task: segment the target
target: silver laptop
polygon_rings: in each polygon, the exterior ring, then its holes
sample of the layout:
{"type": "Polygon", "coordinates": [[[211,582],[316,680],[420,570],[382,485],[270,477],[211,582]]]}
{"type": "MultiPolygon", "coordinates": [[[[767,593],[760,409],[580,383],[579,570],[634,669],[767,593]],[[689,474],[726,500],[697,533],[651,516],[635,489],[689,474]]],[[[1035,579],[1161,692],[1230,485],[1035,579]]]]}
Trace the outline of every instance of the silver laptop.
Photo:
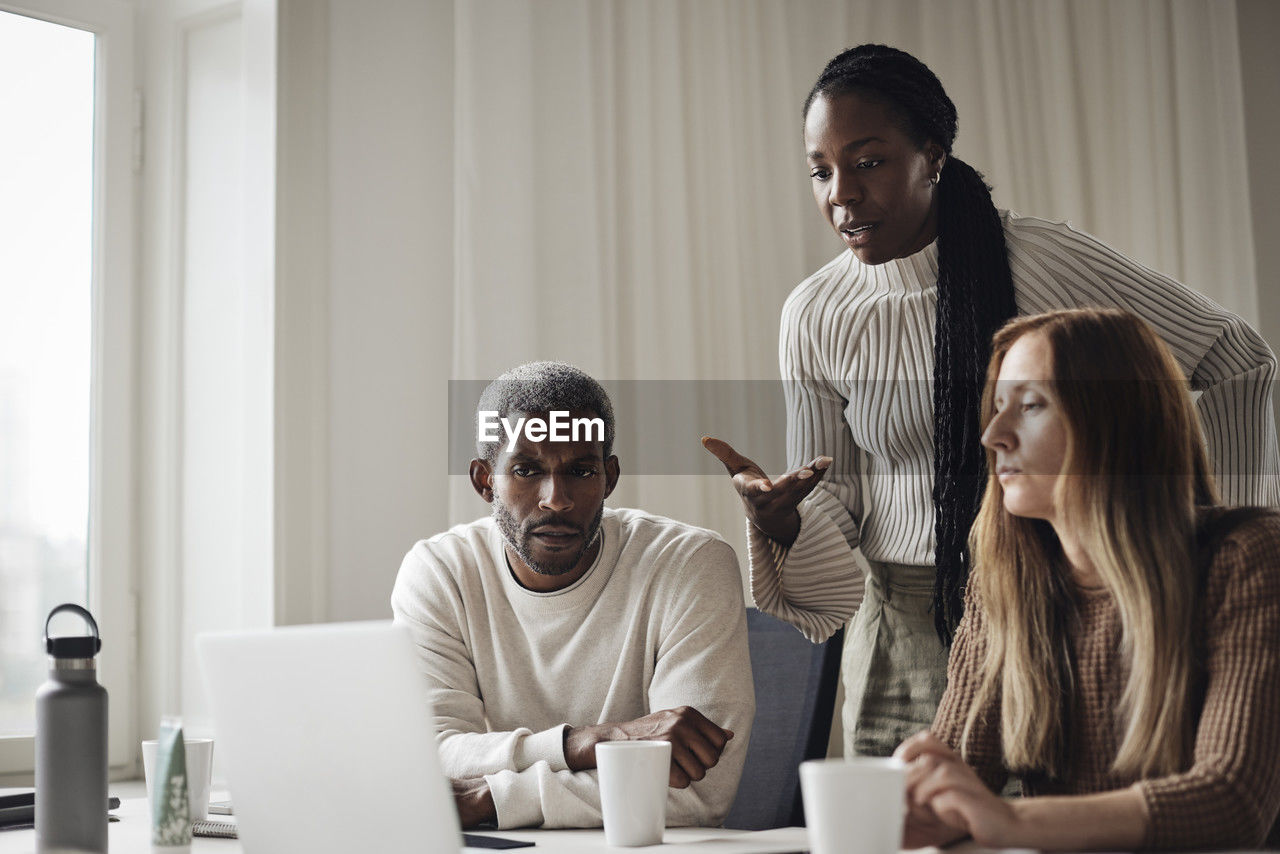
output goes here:
{"type": "Polygon", "coordinates": [[[214,712],[218,753],[224,761],[244,854],[274,854],[291,851],[332,854],[374,850],[387,854],[461,851],[462,839],[451,790],[439,764],[429,697],[408,634],[388,621],[291,627],[264,631],[204,634],[195,640],[214,712]]]}

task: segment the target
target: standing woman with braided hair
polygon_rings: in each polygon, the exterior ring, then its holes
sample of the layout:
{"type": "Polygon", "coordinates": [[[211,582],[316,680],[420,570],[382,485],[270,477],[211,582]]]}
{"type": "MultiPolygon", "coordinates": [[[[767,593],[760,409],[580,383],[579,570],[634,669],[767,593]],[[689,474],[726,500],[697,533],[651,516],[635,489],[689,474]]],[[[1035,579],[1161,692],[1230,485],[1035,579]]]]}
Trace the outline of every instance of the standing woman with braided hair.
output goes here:
{"type": "Polygon", "coordinates": [[[992,334],[1014,315],[1088,306],[1122,307],[1144,318],[1162,335],[1200,396],[1198,408],[1220,485],[1228,503],[1275,505],[1278,462],[1270,394],[1276,359],[1262,338],[1238,317],[1181,284],[1134,262],[1090,236],[1061,224],[996,210],[981,174],[951,154],[958,127],[957,111],[935,74],[909,53],[881,45],[859,45],[829,61],[804,104],[804,141],[815,202],[848,249],[795,288],[783,308],[779,349],[788,413],[788,473],[771,480],[757,464],[716,438],[703,442],[725,464],[747,509],[753,598],[760,609],[794,624],[812,641],[821,642],[854,617],[844,645],[844,754],[889,755],[901,740],[930,724],[943,690],[949,642],[960,618],[969,565],[966,541],[987,480],[977,417],[992,334]],[[859,546],[871,570],[865,580],[852,552],[859,546]]]}

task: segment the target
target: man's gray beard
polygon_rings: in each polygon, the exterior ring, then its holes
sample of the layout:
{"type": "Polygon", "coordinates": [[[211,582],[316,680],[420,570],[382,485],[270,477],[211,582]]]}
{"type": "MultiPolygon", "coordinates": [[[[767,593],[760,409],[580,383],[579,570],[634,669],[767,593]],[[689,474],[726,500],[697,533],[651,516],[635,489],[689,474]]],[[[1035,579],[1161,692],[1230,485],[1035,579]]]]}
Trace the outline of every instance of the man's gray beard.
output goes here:
{"type": "Polygon", "coordinates": [[[547,576],[557,576],[565,574],[573,570],[583,556],[595,542],[602,522],[603,503],[587,527],[581,548],[568,559],[566,565],[550,564],[538,561],[533,557],[527,544],[528,532],[522,532],[512,513],[495,494],[492,506],[492,512],[505,541],[526,565],[536,573],[547,576]]]}

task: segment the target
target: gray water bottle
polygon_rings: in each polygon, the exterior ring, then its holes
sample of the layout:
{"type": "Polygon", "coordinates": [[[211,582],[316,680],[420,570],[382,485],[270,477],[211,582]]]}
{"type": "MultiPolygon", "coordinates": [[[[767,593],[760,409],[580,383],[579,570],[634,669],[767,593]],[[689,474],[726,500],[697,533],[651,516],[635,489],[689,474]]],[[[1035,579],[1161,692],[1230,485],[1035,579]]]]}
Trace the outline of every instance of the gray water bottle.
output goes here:
{"type": "Polygon", "coordinates": [[[107,753],[108,701],[106,690],[97,682],[95,656],[102,647],[96,622],[87,610],[75,604],[62,604],[51,611],[45,625],[45,647],[50,656],[48,680],[36,691],[35,829],[37,854],[68,851],[108,852],[107,785],[107,753]],[[81,615],[92,630],[92,636],[48,637],[48,628],[53,616],[66,610],[81,615]]]}

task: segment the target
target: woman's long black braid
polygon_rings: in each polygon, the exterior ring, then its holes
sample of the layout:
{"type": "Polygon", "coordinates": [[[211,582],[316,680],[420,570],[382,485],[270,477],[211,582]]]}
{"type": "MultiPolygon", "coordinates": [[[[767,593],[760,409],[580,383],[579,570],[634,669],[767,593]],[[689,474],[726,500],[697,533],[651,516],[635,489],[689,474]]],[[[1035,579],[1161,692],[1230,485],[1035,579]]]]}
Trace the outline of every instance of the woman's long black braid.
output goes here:
{"type": "Polygon", "coordinates": [[[938,79],[923,63],[903,51],[881,45],[861,45],[842,52],[827,65],[805,102],[805,115],[816,96],[855,93],[885,102],[900,119],[904,130],[920,149],[932,140],[948,154],[938,187],[938,294],[935,326],[934,403],[934,460],[935,548],[934,621],[941,641],[948,645],[963,612],[963,597],[969,569],[968,536],[986,483],[985,454],[979,440],[979,404],[993,333],[1017,312],[1002,223],[981,174],[950,154],[958,126],[957,112],[938,79]]]}

